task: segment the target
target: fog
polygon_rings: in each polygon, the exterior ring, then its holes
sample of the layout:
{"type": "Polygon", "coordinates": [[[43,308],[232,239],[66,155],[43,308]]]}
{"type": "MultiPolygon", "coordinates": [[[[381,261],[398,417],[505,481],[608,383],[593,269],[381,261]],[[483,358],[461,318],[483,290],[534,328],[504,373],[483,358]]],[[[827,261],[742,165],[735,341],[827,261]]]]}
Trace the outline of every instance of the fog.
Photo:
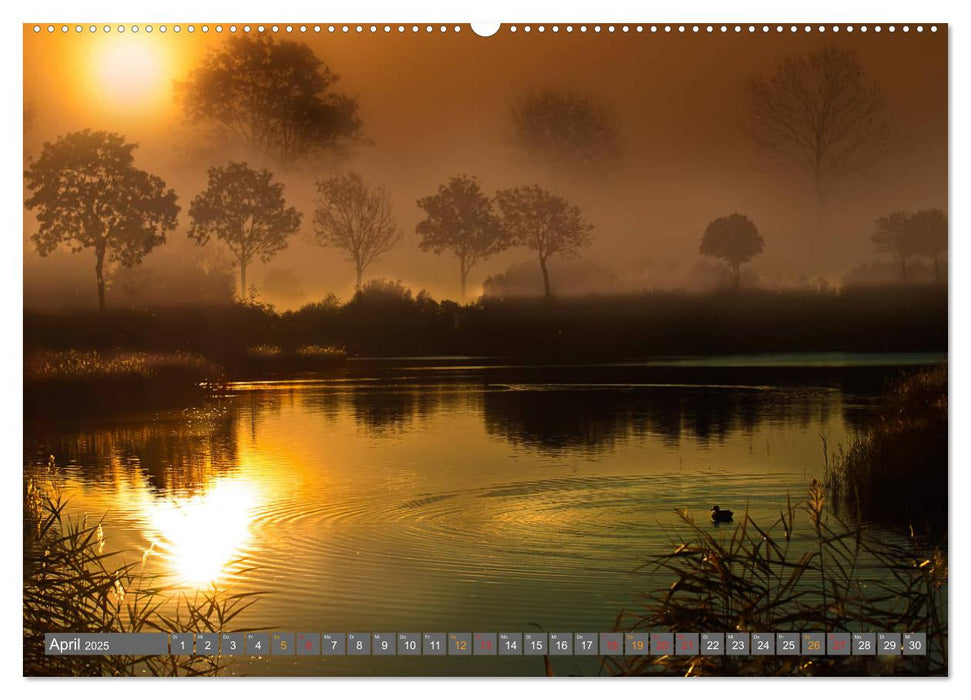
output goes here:
{"type": "MultiPolygon", "coordinates": [[[[321,159],[286,170],[274,168],[288,200],[304,214],[301,232],[271,262],[254,264],[247,276],[262,298],[285,310],[333,293],[345,299],[354,291],[354,268],[339,250],[319,247],[310,238],[315,178],[353,169],[392,192],[395,219],[404,236],[397,247],[367,270],[367,278],[388,278],[439,297],[457,298],[459,281],[455,258],[419,251],[414,227],[424,215],[415,203],[457,173],[476,175],[487,193],[517,185],[539,184],[557,191],[579,206],[594,227],[592,244],[579,259],[554,263],[556,293],[668,288],[702,289],[720,283],[719,263],[699,255],[699,240],[710,220],[738,211],[755,221],[765,242],[765,251],[746,266],[743,281],[759,286],[839,285],[849,271],[878,261],[870,239],[875,219],[896,210],[947,209],[947,31],[902,34],[827,32],[657,34],[516,32],[481,39],[464,26],[460,33],[293,33],[276,39],[304,42],[341,78],[333,88],[357,99],[364,137],[346,160],[321,159]],[[758,148],[747,128],[744,88],[747,78],[771,75],[784,57],[802,55],[829,45],[854,51],[886,100],[892,147],[878,166],[848,179],[833,193],[820,226],[809,176],[758,148]],[[510,142],[510,108],[524,93],[547,88],[590,97],[616,117],[622,155],[602,177],[567,182],[531,163],[510,142]]],[[[206,52],[224,44],[227,34],[36,34],[25,27],[24,100],[32,115],[25,133],[24,157],[37,157],[43,144],[66,132],[87,128],[117,131],[138,144],[135,165],[162,177],[179,194],[180,227],[131,274],[153,287],[171,262],[183,258],[230,261],[214,241],[203,251],[186,239],[189,201],[205,187],[207,168],[246,154],[208,149],[198,129],[185,121],[173,93],[173,82],[183,80],[206,52]],[[159,89],[136,85],[120,88],[98,53],[123,42],[151,42],[163,59],[152,75],[159,89]],[[129,100],[123,94],[137,87],[143,92],[129,100]]],[[[26,304],[95,303],[93,261],[89,251],[38,256],[29,237],[38,227],[33,213],[25,212],[24,249],[26,304]]],[[[469,293],[479,295],[487,278],[502,274],[527,291],[537,285],[535,255],[516,247],[484,261],[471,271],[469,293]]]]}

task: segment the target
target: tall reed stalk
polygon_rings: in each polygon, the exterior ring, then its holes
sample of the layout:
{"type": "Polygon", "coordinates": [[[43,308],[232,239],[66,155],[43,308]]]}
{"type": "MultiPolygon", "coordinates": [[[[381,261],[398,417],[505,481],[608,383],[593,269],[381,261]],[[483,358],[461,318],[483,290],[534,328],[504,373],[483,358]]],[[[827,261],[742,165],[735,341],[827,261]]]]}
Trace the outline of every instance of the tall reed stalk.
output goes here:
{"type": "Polygon", "coordinates": [[[814,481],[808,499],[794,506],[790,500],[773,523],[764,528],[746,513],[731,531],[697,523],[685,512],[679,513],[685,529],[673,551],[653,558],[641,568],[670,579],[670,586],[643,593],[640,605],[619,615],[617,628],[624,631],[743,632],[815,631],[820,632],[927,632],[927,657],[683,656],[604,657],[603,669],[616,675],[947,675],[947,554],[942,547],[928,548],[918,536],[900,537],[843,520],[826,507],[823,489],[814,481]]]}
{"type": "MultiPolygon", "coordinates": [[[[193,594],[175,593],[144,569],[150,550],[139,561],[118,563],[123,553],[108,549],[102,522],[88,522],[87,517],[69,518],[64,513],[66,503],[53,478],[26,478],[24,489],[23,674],[30,676],[130,676],[135,675],[178,676],[219,675],[227,663],[221,656],[45,656],[44,633],[55,632],[99,633],[150,632],[217,632],[244,631],[233,627],[235,618],[257,600],[258,593],[230,594],[215,587],[193,594]]],[[[54,471],[52,462],[47,474],[54,471]]]]}

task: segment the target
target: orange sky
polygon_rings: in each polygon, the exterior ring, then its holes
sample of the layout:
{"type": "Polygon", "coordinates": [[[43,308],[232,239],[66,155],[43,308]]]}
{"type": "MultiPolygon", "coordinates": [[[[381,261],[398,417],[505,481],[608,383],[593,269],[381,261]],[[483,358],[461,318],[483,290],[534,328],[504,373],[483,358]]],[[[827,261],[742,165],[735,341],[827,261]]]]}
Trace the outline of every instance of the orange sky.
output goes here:
{"type": "MultiPolygon", "coordinates": [[[[584,256],[609,267],[640,260],[694,264],[703,227],[713,218],[736,210],[746,213],[760,226],[767,248],[753,266],[772,274],[821,274],[836,278],[845,270],[873,257],[868,237],[874,219],[892,210],[947,206],[947,38],[944,26],[936,33],[746,34],[522,33],[477,37],[464,25],[462,33],[294,33],[286,38],[307,42],[341,79],[336,88],[357,98],[369,143],[347,164],[393,191],[397,221],[406,234],[400,246],[368,272],[453,297],[458,283],[455,261],[418,251],[413,227],[421,217],[414,200],[434,191],[448,176],[461,172],[478,175],[488,190],[544,180],[504,143],[511,102],[527,88],[562,88],[599,97],[622,122],[623,159],[611,175],[574,195],[596,227],[594,245],[584,256]],[[807,52],[831,42],[855,50],[889,102],[896,145],[881,169],[846,189],[834,204],[834,224],[823,240],[808,234],[812,205],[803,178],[759,154],[746,133],[742,88],[748,76],[771,72],[783,56],[807,52]]],[[[24,147],[29,155],[60,133],[85,128],[116,130],[138,143],[137,164],[162,176],[180,195],[184,223],[169,239],[183,245],[187,204],[201,188],[209,162],[186,148],[192,137],[172,98],[171,81],[184,78],[203,52],[225,40],[227,33],[171,33],[36,33],[24,28],[24,99],[36,114],[24,147]]],[[[316,248],[301,238],[271,263],[252,271],[256,286],[271,267],[290,270],[300,279],[308,299],[332,290],[346,297],[353,283],[353,270],[335,251],[316,248]]],[[[282,177],[292,202],[310,218],[313,177],[330,173],[312,164],[282,177]]],[[[475,291],[485,277],[531,257],[527,251],[514,249],[475,268],[469,286],[475,291]]],[[[86,256],[78,254],[78,265],[91,266],[86,256]]],[[[34,225],[27,215],[27,236],[34,225]]]]}

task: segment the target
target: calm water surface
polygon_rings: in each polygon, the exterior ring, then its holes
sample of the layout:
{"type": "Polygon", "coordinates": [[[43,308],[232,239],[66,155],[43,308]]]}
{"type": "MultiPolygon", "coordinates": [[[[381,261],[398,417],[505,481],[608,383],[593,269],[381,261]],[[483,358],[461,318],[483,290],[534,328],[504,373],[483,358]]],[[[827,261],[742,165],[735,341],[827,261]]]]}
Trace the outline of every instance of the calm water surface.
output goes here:
{"type": "MultiPolygon", "coordinates": [[[[147,566],[188,592],[214,583],[236,590],[268,591],[237,625],[266,630],[347,631],[600,631],[612,629],[619,611],[636,606],[638,592],[668,583],[634,571],[650,555],[666,552],[678,537],[677,508],[704,519],[713,503],[771,522],[789,494],[801,500],[810,480],[823,474],[822,436],[833,446],[845,440],[875,406],[883,383],[906,366],[936,361],[932,356],[808,355],[538,367],[441,358],[350,362],[345,370],[302,380],[235,383],[225,395],[193,409],[25,427],[25,469],[34,469],[53,453],[71,514],[104,515],[107,542],[136,561],[151,546],[147,566]]],[[[233,669],[241,673],[542,673],[542,659],[314,659],[245,661],[233,669]]],[[[580,659],[557,661],[557,672],[591,672],[580,659]]]]}

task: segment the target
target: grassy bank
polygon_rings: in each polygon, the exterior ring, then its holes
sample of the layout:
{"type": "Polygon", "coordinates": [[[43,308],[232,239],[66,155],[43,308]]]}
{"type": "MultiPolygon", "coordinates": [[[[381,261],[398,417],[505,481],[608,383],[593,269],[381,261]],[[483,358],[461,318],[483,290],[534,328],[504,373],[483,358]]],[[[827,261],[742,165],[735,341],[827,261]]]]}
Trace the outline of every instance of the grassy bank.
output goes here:
{"type": "Polygon", "coordinates": [[[934,536],[946,535],[948,523],[948,382],[946,365],[903,376],[888,387],[882,406],[847,446],[841,446],[827,461],[826,486],[836,503],[850,516],[905,529],[909,527],[922,534],[934,536]]]}
{"type": "Polygon", "coordinates": [[[206,396],[208,389],[202,384],[218,381],[223,373],[216,365],[202,357],[184,352],[154,353],[137,352],[107,353],[96,351],[42,351],[27,353],[24,366],[24,404],[25,418],[81,411],[87,412],[105,409],[132,409],[177,405],[206,396]]]}
{"type": "Polygon", "coordinates": [[[618,675],[947,675],[947,558],[945,550],[927,548],[917,539],[888,541],[863,526],[842,521],[826,506],[823,487],[814,482],[807,500],[798,504],[785,503],[776,522],[760,524],[746,514],[728,530],[696,523],[685,513],[674,551],[652,558],[644,568],[671,582],[666,587],[643,593],[641,606],[621,613],[617,628],[626,631],[741,632],[813,631],[822,632],[927,632],[929,655],[908,657],[852,656],[689,656],[605,657],[605,670],[618,675]]]}
{"type": "Polygon", "coordinates": [[[201,356],[184,352],[112,352],[69,350],[36,350],[27,355],[24,367],[24,404],[26,417],[39,417],[84,411],[153,409],[181,405],[204,398],[226,380],[274,376],[286,376],[317,371],[342,364],[346,356],[342,349],[320,346],[301,346],[295,350],[263,345],[245,349],[237,355],[225,356],[223,365],[201,356]]]}

